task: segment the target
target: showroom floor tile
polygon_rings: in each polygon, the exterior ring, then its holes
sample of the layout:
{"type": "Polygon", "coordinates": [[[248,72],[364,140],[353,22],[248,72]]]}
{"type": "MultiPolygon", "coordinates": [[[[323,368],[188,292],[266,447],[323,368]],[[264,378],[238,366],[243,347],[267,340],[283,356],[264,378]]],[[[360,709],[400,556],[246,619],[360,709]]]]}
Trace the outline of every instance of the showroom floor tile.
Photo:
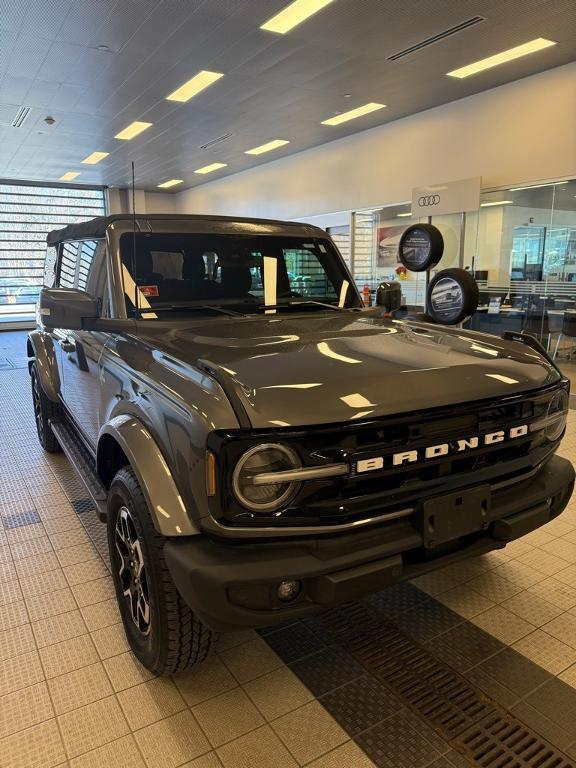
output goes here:
{"type": "MultiPolygon", "coordinates": [[[[105,533],[65,458],[45,455],[37,444],[26,369],[15,367],[0,370],[0,699],[0,767],[5,768],[277,768],[459,767],[475,763],[459,754],[465,729],[444,730],[404,690],[398,674],[411,671],[412,664],[395,667],[388,653],[377,659],[379,649],[395,647],[413,659],[414,668],[434,670],[426,680],[451,678],[492,713],[503,712],[576,759],[576,498],[559,520],[497,552],[456,565],[377,594],[343,611],[261,632],[243,631],[222,636],[210,661],[175,680],[154,679],[127,650],[108,570],[105,533]]],[[[1,357],[20,359],[24,334],[0,334],[1,357]]],[[[576,458],[576,412],[572,411],[562,454],[576,458]]]]}

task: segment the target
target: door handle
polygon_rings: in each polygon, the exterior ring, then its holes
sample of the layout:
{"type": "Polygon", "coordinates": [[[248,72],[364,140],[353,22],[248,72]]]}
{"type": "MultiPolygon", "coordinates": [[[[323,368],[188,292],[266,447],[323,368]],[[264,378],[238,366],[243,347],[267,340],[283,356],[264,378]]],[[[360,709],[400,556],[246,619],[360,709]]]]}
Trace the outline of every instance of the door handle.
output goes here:
{"type": "Polygon", "coordinates": [[[76,347],[75,343],[67,340],[60,341],[60,345],[63,351],[67,353],[72,353],[76,351],[76,347]]]}

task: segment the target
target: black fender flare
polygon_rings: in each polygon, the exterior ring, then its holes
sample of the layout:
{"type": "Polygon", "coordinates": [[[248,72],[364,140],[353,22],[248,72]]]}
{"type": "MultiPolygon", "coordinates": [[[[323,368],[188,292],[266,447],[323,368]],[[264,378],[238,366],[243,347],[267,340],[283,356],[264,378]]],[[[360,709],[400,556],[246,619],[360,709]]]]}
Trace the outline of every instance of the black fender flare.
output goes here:
{"type": "Polygon", "coordinates": [[[49,334],[39,330],[28,333],[27,346],[28,357],[33,359],[29,361],[29,372],[31,369],[32,363],[35,362],[39,377],[41,386],[46,396],[53,402],[60,402],[60,397],[61,385],[53,339],[49,334]]]}
{"type": "Polygon", "coordinates": [[[98,442],[97,465],[100,463],[100,446],[104,435],[110,435],[120,446],[136,475],[148,504],[156,530],[165,537],[182,537],[200,534],[199,529],[194,525],[177,487],[176,481],[158,445],[144,424],[134,416],[125,414],[115,416],[101,428],[98,442]]]}

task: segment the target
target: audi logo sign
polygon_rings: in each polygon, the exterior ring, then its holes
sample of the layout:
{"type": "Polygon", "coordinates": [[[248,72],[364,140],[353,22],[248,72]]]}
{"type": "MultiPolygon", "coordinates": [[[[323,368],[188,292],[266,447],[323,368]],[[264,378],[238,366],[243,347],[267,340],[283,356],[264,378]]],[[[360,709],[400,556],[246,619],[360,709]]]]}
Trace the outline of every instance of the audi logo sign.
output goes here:
{"type": "Polygon", "coordinates": [[[431,184],[412,188],[411,200],[412,211],[423,216],[435,216],[466,211],[478,210],[480,203],[480,177],[471,179],[431,184]]]}
{"type": "Polygon", "coordinates": [[[432,194],[434,195],[422,196],[418,198],[418,205],[422,208],[434,206],[438,205],[441,201],[441,196],[437,194],[432,194]]]}

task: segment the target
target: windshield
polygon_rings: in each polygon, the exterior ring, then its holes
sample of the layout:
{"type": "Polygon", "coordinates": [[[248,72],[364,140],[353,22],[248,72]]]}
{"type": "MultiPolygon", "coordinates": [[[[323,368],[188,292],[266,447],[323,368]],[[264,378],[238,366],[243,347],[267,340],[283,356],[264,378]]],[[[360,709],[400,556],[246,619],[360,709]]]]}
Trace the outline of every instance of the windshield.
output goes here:
{"type": "Polygon", "coordinates": [[[215,308],[248,314],[286,310],[294,308],[322,308],[326,303],[336,308],[360,307],[360,301],[331,242],[327,239],[280,236],[209,234],[136,234],[136,254],[134,258],[133,233],[125,233],[119,238],[126,306],[129,317],[137,313],[146,318],[159,317],[156,312],[187,313],[215,308]]]}

